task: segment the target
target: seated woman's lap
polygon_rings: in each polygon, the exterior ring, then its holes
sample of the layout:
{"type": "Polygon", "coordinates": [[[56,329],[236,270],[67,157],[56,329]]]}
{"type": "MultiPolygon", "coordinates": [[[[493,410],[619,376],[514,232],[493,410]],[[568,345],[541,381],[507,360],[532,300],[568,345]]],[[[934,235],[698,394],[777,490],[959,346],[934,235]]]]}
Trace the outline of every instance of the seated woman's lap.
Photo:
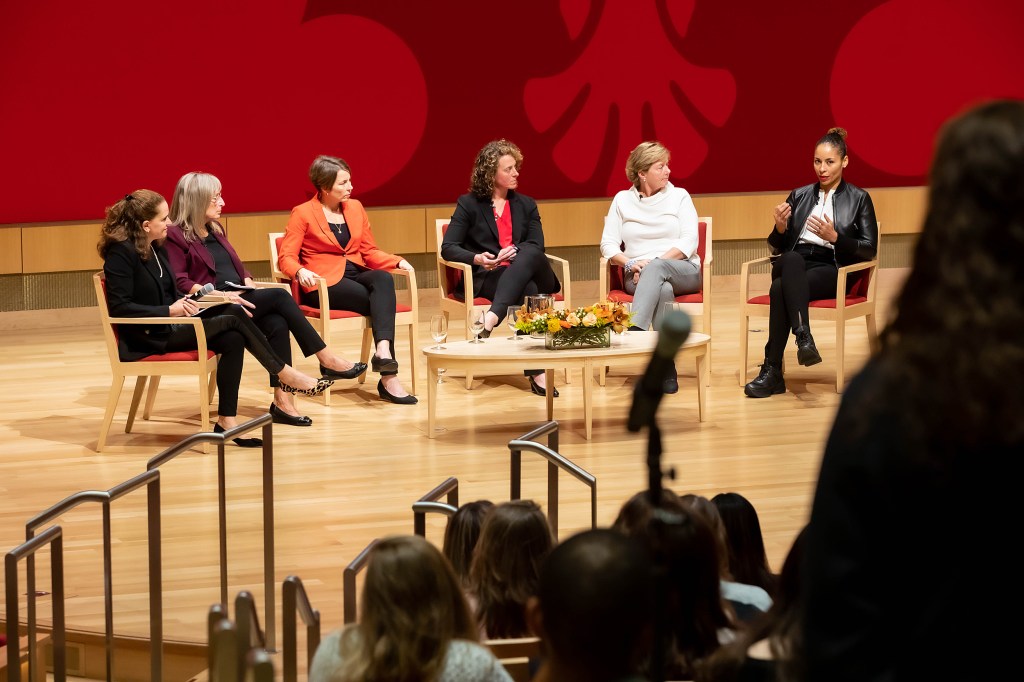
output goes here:
{"type": "MultiPolygon", "coordinates": [[[[389,272],[378,270],[365,270],[354,276],[347,275],[338,282],[328,287],[329,304],[332,309],[351,311],[372,318],[374,335],[377,340],[394,339],[394,322],[396,307],[396,297],[393,278],[389,272]]],[[[315,291],[302,294],[307,305],[315,306],[319,305],[319,293],[315,291]]]]}

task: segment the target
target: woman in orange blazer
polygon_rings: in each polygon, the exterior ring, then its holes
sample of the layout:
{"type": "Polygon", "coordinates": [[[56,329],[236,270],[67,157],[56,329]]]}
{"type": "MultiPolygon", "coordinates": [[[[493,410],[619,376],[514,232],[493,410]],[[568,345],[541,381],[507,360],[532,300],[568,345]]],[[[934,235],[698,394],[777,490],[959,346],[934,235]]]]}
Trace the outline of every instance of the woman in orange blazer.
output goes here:
{"type": "Polygon", "coordinates": [[[400,404],[414,404],[418,401],[403,388],[397,376],[398,366],[394,353],[396,298],[393,279],[388,270],[395,268],[414,270],[406,260],[377,248],[368,217],[361,203],[351,198],[352,187],[350,166],[340,158],[321,155],[313,161],[309,174],[317,193],[313,199],[295,207],[292,211],[280,249],[278,263],[280,270],[300,283],[304,303],[311,306],[320,305],[315,279],[323,277],[328,285],[329,303],[332,309],[346,310],[371,317],[376,351],[371,360],[372,369],[382,375],[377,388],[381,399],[400,404]]]}

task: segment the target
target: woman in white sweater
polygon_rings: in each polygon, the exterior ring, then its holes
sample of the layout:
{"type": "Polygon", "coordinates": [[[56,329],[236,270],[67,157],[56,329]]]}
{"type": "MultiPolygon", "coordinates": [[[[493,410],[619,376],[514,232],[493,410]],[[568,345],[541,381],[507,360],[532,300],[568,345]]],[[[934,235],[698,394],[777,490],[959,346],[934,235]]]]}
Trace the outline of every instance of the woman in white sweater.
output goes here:
{"type": "MultiPolygon", "coordinates": [[[[666,303],[671,302],[678,296],[699,291],[701,287],[700,259],[697,253],[698,239],[697,213],[688,192],[670,184],[669,151],[661,144],[655,141],[641,143],[630,153],[625,171],[633,187],[616,193],[606,218],[600,247],[602,255],[613,264],[624,266],[624,290],[633,296],[633,326],[642,330],[659,329],[666,303]]],[[[666,380],[665,391],[672,394],[678,389],[674,371],[666,380]]]]}

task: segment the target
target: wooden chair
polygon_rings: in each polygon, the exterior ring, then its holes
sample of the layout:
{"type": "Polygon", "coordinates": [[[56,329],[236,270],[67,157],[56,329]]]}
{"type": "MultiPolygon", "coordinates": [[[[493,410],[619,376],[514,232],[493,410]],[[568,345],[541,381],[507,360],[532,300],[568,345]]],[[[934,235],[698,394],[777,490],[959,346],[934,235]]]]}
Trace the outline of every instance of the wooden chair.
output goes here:
{"type": "Polygon", "coordinates": [[[93,281],[111,368],[113,376],[105,413],[95,451],[100,452],[104,446],[125,379],[129,376],[138,376],[125,427],[125,433],[131,432],[137,410],[148,381],[149,391],[143,413],[143,419],[150,419],[161,376],[197,376],[199,386],[201,431],[210,431],[210,407],[216,384],[216,354],[208,349],[202,320],[198,318],[173,318],[155,317],[133,318],[114,318],[109,315],[103,272],[94,273],[93,281]],[[119,356],[116,326],[130,324],[156,325],[161,324],[189,324],[195,327],[197,350],[148,356],[136,361],[122,361],[119,356]]]}
{"type": "MultiPolygon", "coordinates": [[[[284,236],[282,232],[268,234],[272,275],[276,281],[289,285],[296,303],[327,345],[331,346],[331,331],[362,331],[360,361],[369,363],[373,344],[371,319],[350,311],[330,309],[326,280],[319,278],[317,282],[320,305],[316,307],[307,306],[301,302],[301,290],[297,281],[290,279],[280,270],[278,262],[279,249],[284,236]]],[[[415,273],[396,268],[389,271],[393,276],[406,278],[408,285],[408,303],[397,302],[395,327],[408,326],[410,359],[409,363],[413,394],[416,394],[416,325],[418,318],[418,293],[415,273]]],[[[330,405],[330,390],[323,392],[325,405],[330,405]]],[[[366,383],[366,372],[357,379],[360,384],[366,383]]]]}
{"type": "MultiPolygon", "coordinates": [[[[872,351],[876,351],[878,344],[875,318],[878,250],[873,260],[839,267],[835,297],[810,301],[808,311],[809,321],[822,320],[835,322],[836,334],[836,392],[841,394],[845,381],[844,363],[845,327],[847,321],[860,317],[865,317],[869,345],[872,351]],[[852,283],[847,294],[848,281],[852,283]]],[[[740,314],[739,385],[747,384],[749,319],[756,316],[768,317],[770,300],[768,294],[750,297],[749,292],[750,267],[770,262],[773,257],[768,256],[742,263],[740,278],[740,314]]],[[[880,249],[881,229],[879,225],[879,240],[878,249],[880,249]]]]}
{"type": "Polygon", "coordinates": [[[534,637],[488,640],[484,642],[484,646],[488,647],[503,666],[515,682],[527,682],[530,678],[529,659],[541,657],[540,640],[534,637]]]}
{"type": "MultiPolygon", "coordinates": [[[[449,223],[449,219],[436,219],[435,228],[437,248],[437,271],[440,294],[440,309],[447,318],[453,313],[465,321],[466,335],[473,319],[477,318],[491,305],[492,301],[481,297],[476,297],[470,300],[466,299],[464,292],[472,292],[474,288],[472,265],[445,260],[441,255],[441,245],[449,223]]],[[[571,280],[569,264],[567,260],[550,254],[546,255],[561,284],[561,291],[554,296],[558,308],[571,309],[571,280]]]]}
{"type": "MultiPolygon", "coordinates": [[[[700,332],[711,336],[712,317],[711,313],[713,253],[713,222],[711,217],[698,217],[698,246],[697,250],[701,263],[702,285],[701,290],[692,294],[685,294],[675,298],[677,309],[685,311],[695,319],[700,320],[700,332]]],[[[633,302],[633,296],[624,292],[624,267],[609,263],[608,259],[601,257],[599,267],[599,290],[606,300],[617,302],[633,302]]],[[[707,360],[709,378],[711,371],[711,354],[709,345],[707,360]]],[[[603,386],[604,371],[602,370],[600,380],[603,386]]]]}
{"type": "MultiPolygon", "coordinates": [[[[441,311],[448,320],[453,312],[465,321],[465,334],[468,338],[471,323],[490,307],[492,300],[477,296],[471,300],[467,300],[464,292],[472,292],[474,288],[472,265],[446,260],[441,255],[441,246],[449,223],[449,219],[436,219],[435,225],[437,273],[441,311]]],[[[556,308],[571,309],[571,277],[568,260],[545,253],[561,284],[560,292],[554,295],[556,308]]],[[[468,390],[471,386],[473,373],[466,372],[466,386],[468,390]]],[[[565,371],[566,384],[570,379],[569,370],[565,371]]],[[[498,323],[504,325],[504,319],[498,323]]]]}

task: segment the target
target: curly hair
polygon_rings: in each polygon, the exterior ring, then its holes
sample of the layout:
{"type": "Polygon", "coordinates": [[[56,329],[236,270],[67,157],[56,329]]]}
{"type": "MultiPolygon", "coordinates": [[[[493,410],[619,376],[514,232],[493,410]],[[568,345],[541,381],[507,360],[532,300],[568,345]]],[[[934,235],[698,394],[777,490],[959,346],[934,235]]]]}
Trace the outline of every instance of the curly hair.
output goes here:
{"type": "Polygon", "coordinates": [[[508,155],[514,157],[517,171],[521,168],[523,156],[519,148],[513,143],[505,139],[501,139],[490,142],[479,151],[475,160],[471,175],[469,191],[481,198],[489,199],[492,195],[494,188],[494,181],[498,168],[498,161],[503,156],[508,155]]]}
{"type": "Polygon", "coordinates": [[[945,124],[931,169],[928,210],[914,256],[913,267],[897,300],[895,317],[881,335],[880,367],[882,378],[875,392],[875,403],[898,404],[912,441],[927,444],[926,452],[945,460],[963,447],[1018,444],[1024,437],[1024,395],[1014,378],[1024,375],[1024,279],[1020,275],[1021,254],[1024,250],[1024,101],[996,101],[979,107],[945,124]]]}
{"type": "Polygon", "coordinates": [[[536,595],[541,564],[554,545],[553,537],[546,517],[535,502],[527,500],[516,500],[498,505],[488,513],[477,545],[470,571],[471,592],[476,598],[476,617],[490,638],[524,637],[530,634],[525,620],[525,606],[528,599],[536,595]]]}
{"type": "Polygon", "coordinates": [[[165,203],[164,197],[158,193],[147,189],[139,189],[127,195],[122,199],[106,209],[106,217],[101,229],[97,250],[101,258],[105,259],[110,246],[115,243],[128,240],[132,241],[141,259],[148,260],[150,253],[147,243],[147,235],[143,228],[143,223],[154,218],[157,214],[161,205],[165,203]]]}

